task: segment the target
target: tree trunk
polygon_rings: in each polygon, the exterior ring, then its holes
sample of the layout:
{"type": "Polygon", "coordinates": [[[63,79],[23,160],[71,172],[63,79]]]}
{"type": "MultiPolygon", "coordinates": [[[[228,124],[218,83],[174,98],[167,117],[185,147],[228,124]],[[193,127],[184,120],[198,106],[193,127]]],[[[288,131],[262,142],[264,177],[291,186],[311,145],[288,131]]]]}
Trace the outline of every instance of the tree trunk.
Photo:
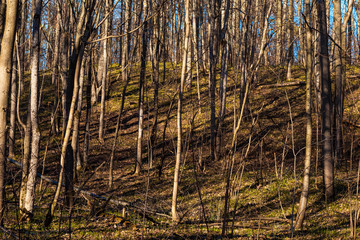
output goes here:
{"type": "Polygon", "coordinates": [[[181,76],[181,80],[179,88],[179,94],[177,114],[177,142],[176,161],[174,173],[174,180],[172,200],[172,211],[171,209],[172,216],[172,220],[176,222],[180,220],[179,215],[177,211],[177,201],[179,181],[179,176],[181,159],[182,145],[182,104],[183,104],[182,100],[184,88],[184,85],[186,77],[186,67],[188,50],[189,42],[190,29],[189,12],[190,11],[189,0],[185,0],[184,5],[185,3],[185,28],[183,56],[181,76]]]}
{"type": "Polygon", "coordinates": [[[222,139],[223,131],[225,130],[223,126],[225,117],[226,105],[227,81],[228,70],[229,52],[229,44],[227,43],[226,34],[228,26],[229,13],[230,5],[230,0],[225,1],[225,10],[222,11],[222,16],[220,41],[222,46],[221,63],[220,85],[219,94],[219,108],[217,132],[217,158],[221,158],[222,143],[222,139]]]}
{"type": "Polygon", "coordinates": [[[88,57],[84,56],[84,60],[82,62],[80,71],[79,84],[78,96],[77,109],[75,112],[74,121],[74,127],[73,127],[71,147],[72,147],[73,153],[74,166],[77,171],[81,170],[83,165],[80,157],[79,140],[79,134],[80,122],[82,106],[83,90],[85,74],[85,67],[87,63],[87,58],[88,57]]]}
{"type": "Polygon", "coordinates": [[[60,44],[61,54],[60,53],[61,61],[61,69],[62,69],[61,73],[62,87],[62,116],[63,120],[62,125],[62,132],[64,137],[64,135],[69,115],[69,111],[72,93],[73,87],[73,83],[69,81],[69,71],[68,73],[69,65],[69,34],[70,36],[69,21],[70,18],[69,13],[69,2],[62,2],[62,17],[61,40],[60,44]]]}
{"type": "Polygon", "coordinates": [[[319,51],[320,61],[319,65],[320,69],[321,90],[321,107],[322,129],[323,144],[322,148],[323,162],[323,173],[325,198],[328,200],[332,200],[335,194],[334,189],[334,165],[332,155],[331,123],[332,113],[331,88],[330,69],[328,49],[327,21],[325,0],[318,0],[318,15],[320,38],[320,47],[319,51]]]}
{"type": "Polygon", "coordinates": [[[282,0],[275,0],[277,1],[276,20],[276,58],[275,56],[276,61],[276,65],[280,65],[282,60],[281,58],[282,54],[282,43],[283,45],[282,36],[282,30],[283,26],[282,19],[283,14],[282,13],[282,0]]]}
{"type": "MultiPolygon", "coordinates": [[[[140,173],[142,166],[142,138],[143,132],[144,110],[144,86],[146,78],[146,65],[147,47],[148,41],[147,37],[148,33],[148,24],[147,20],[145,20],[143,29],[142,38],[141,62],[140,76],[139,85],[139,106],[138,127],[137,150],[136,164],[135,169],[135,174],[140,174],[140,173]]],[[[146,18],[147,16],[147,5],[145,1],[144,2],[145,4],[143,17],[146,18]]]]}
{"type": "Polygon", "coordinates": [[[0,88],[0,109],[3,109],[0,112],[0,225],[3,225],[4,214],[5,208],[5,174],[6,170],[5,166],[6,158],[6,130],[7,120],[6,116],[8,107],[8,102],[11,74],[12,60],[16,26],[17,14],[18,0],[6,0],[6,13],[5,18],[4,33],[1,40],[0,65],[0,77],[1,81],[0,88]]]}
{"type": "Polygon", "coordinates": [[[334,20],[333,27],[334,25],[333,36],[334,42],[336,43],[334,47],[335,48],[334,52],[335,84],[335,108],[334,106],[335,114],[334,112],[335,118],[335,124],[334,128],[335,132],[335,163],[340,167],[342,155],[341,152],[342,145],[341,147],[342,136],[341,132],[342,110],[342,73],[343,69],[341,57],[341,15],[341,0],[334,0],[334,20]]]}
{"type": "Polygon", "coordinates": [[[31,41],[31,88],[30,107],[31,111],[30,115],[31,127],[32,131],[31,132],[32,136],[31,141],[31,152],[29,168],[29,173],[26,192],[24,207],[27,215],[31,218],[33,213],[33,209],[35,193],[35,189],[37,168],[39,153],[40,135],[40,131],[38,121],[38,98],[39,92],[38,88],[39,78],[40,50],[40,28],[41,18],[42,4],[42,0],[35,0],[32,7],[33,15],[33,23],[31,41]]]}
{"type": "Polygon", "coordinates": [[[294,0],[290,0],[289,2],[288,9],[288,29],[287,27],[288,43],[287,62],[287,78],[288,80],[292,79],[292,73],[291,69],[294,59],[294,0]]]}
{"type": "MultiPolygon", "coordinates": [[[[312,60],[312,39],[311,26],[306,25],[306,101],[305,105],[306,115],[306,147],[304,165],[304,174],[303,185],[297,217],[295,229],[302,227],[305,216],[305,213],[308,200],[310,180],[311,153],[312,128],[311,107],[311,97],[312,71],[313,67],[312,60]]],[[[311,22],[311,11],[310,0],[305,0],[305,22],[310,25],[311,22]]]]}
{"type": "Polygon", "coordinates": [[[85,127],[84,142],[83,163],[85,169],[88,164],[88,160],[90,147],[90,138],[91,134],[90,133],[91,113],[91,89],[92,83],[91,85],[92,75],[92,59],[90,51],[88,57],[89,59],[87,67],[87,74],[86,95],[86,118],[85,127]]]}
{"type": "MultiPolygon", "coordinates": [[[[104,142],[104,120],[105,110],[106,90],[108,59],[108,43],[109,41],[110,40],[106,39],[102,41],[102,45],[100,49],[102,50],[101,55],[99,62],[99,70],[98,74],[99,82],[101,82],[101,106],[99,124],[99,137],[100,141],[104,142]]],[[[104,21],[103,30],[103,37],[107,38],[110,21],[109,21],[111,16],[110,11],[110,4],[109,0],[105,0],[106,3],[105,6],[104,16],[108,18],[104,21]]]]}
{"type": "Polygon", "coordinates": [[[18,82],[17,74],[17,70],[16,57],[13,56],[14,62],[13,60],[12,69],[11,85],[10,106],[10,118],[9,139],[9,156],[10,158],[14,158],[15,154],[14,150],[15,148],[15,142],[16,122],[16,116],[17,96],[17,80],[18,82]]]}
{"type": "Polygon", "coordinates": [[[51,120],[52,132],[55,134],[59,129],[59,123],[56,112],[58,107],[59,95],[59,65],[58,67],[59,61],[60,42],[61,24],[61,12],[59,4],[60,3],[56,3],[57,14],[56,15],[56,28],[55,35],[54,52],[53,56],[52,77],[52,83],[54,86],[54,91],[55,95],[54,102],[51,114],[51,120]]]}
{"type": "MultiPolygon", "coordinates": [[[[85,46],[84,45],[89,37],[92,26],[92,19],[90,16],[94,7],[94,1],[89,1],[81,3],[81,11],[78,18],[76,29],[76,33],[75,37],[74,48],[71,57],[71,62],[69,72],[69,82],[73,82],[74,86],[70,108],[69,117],[66,128],[64,132],[64,136],[62,146],[60,162],[61,167],[59,177],[58,185],[55,193],[54,198],[49,208],[46,218],[45,222],[45,226],[50,226],[54,212],[58,199],[60,195],[61,186],[63,179],[65,164],[66,159],[67,147],[69,142],[73,121],[78,94],[80,71],[85,46]]],[[[70,208],[71,210],[72,204],[73,189],[69,188],[66,194],[70,208]]]]}
{"type": "Polygon", "coordinates": [[[210,139],[210,156],[211,160],[215,160],[216,135],[216,126],[215,102],[216,80],[216,67],[218,56],[219,48],[220,32],[220,28],[221,18],[219,18],[221,1],[217,0],[211,0],[209,3],[209,27],[210,31],[209,44],[209,52],[210,68],[209,72],[210,96],[210,130],[211,134],[210,139]]]}

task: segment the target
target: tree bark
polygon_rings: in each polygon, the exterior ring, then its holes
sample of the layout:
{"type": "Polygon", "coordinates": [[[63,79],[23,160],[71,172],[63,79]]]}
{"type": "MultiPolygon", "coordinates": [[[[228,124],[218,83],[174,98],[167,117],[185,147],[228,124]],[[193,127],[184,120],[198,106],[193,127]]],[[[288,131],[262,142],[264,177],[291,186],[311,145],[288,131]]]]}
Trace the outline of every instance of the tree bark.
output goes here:
{"type": "Polygon", "coordinates": [[[54,102],[51,114],[51,120],[52,132],[55,133],[59,130],[59,123],[56,112],[58,107],[59,97],[59,65],[58,67],[59,61],[60,42],[61,24],[61,12],[60,8],[59,3],[56,3],[56,26],[55,37],[53,58],[52,75],[52,83],[54,86],[54,91],[55,95],[54,102]]]}
{"type": "Polygon", "coordinates": [[[210,139],[210,156],[211,160],[215,160],[216,134],[215,97],[216,85],[216,66],[218,57],[220,40],[220,30],[221,18],[219,17],[220,11],[221,1],[217,0],[211,0],[209,3],[209,26],[210,30],[209,43],[209,52],[210,68],[209,72],[210,72],[209,76],[210,92],[210,130],[211,134],[210,139]]]}
{"type": "Polygon", "coordinates": [[[189,10],[190,12],[189,0],[185,0],[184,4],[185,10],[185,28],[184,43],[183,56],[181,76],[180,84],[179,89],[179,94],[177,114],[177,143],[176,160],[174,174],[174,179],[172,199],[172,220],[176,222],[180,220],[180,218],[177,209],[177,201],[179,181],[179,176],[181,159],[182,147],[182,110],[184,85],[186,77],[186,67],[188,50],[189,42],[190,31],[189,10]]]}
{"type": "MultiPolygon", "coordinates": [[[[63,180],[65,167],[65,161],[69,160],[66,159],[67,147],[69,142],[73,121],[78,94],[80,71],[83,55],[84,53],[85,43],[89,37],[92,27],[92,19],[90,16],[93,10],[94,6],[94,1],[86,1],[81,4],[81,11],[78,17],[74,46],[74,48],[71,57],[71,62],[69,72],[69,82],[73,82],[74,86],[70,108],[69,117],[66,128],[64,134],[60,159],[60,163],[61,167],[59,177],[59,183],[56,189],[56,191],[45,220],[45,226],[49,226],[51,224],[53,216],[58,199],[60,195],[61,185],[63,180]]],[[[70,188],[66,194],[70,208],[71,210],[72,204],[73,189],[70,188]]]]}
{"type": "Polygon", "coordinates": [[[291,69],[294,59],[294,0],[289,0],[288,11],[288,29],[287,27],[288,43],[287,62],[287,79],[292,79],[292,73],[291,69]]]}
{"type": "Polygon", "coordinates": [[[9,139],[9,156],[10,158],[14,158],[15,154],[14,150],[15,148],[15,142],[16,122],[16,116],[17,96],[17,80],[18,82],[17,73],[17,68],[16,57],[13,56],[13,62],[11,82],[10,105],[10,118],[9,139]]]}
{"type": "MultiPolygon", "coordinates": [[[[100,141],[104,142],[104,121],[105,111],[106,89],[107,78],[108,56],[108,45],[109,41],[110,40],[106,39],[102,41],[102,45],[101,50],[102,50],[101,57],[99,61],[99,68],[100,68],[98,74],[98,78],[100,78],[99,82],[101,82],[101,106],[99,124],[99,137],[100,141]]],[[[103,30],[103,37],[107,38],[108,34],[108,31],[110,23],[110,16],[108,16],[110,13],[110,0],[105,0],[106,3],[105,6],[104,16],[108,18],[104,21],[103,30]]]]}
{"type": "MultiPolygon", "coordinates": [[[[138,126],[137,149],[136,163],[135,170],[135,174],[140,174],[142,166],[142,138],[143,132],[144,110],[144,86],[146,78],[146,62],[148,39],[147,40],[148,32],[148,23],[145,19],[142,36],[141,59],[141,64],[139,84],[139,107],[138,126]]],[[[143,5],[144,11],[144,15],[143,13],[144,20],[147,16],[147,6],[146,1],[144,1],[145,5],[144,7],[143,5]]]]}
{"type": "Polygon", "coordinates": [[[31,132],[32,136],[31,141],[31,152],[29,168],[29,176],[28,176],[26,193],[24,207],[27,215],[31,218],[33,213],[33,209],[35,193],[36,176],[39,153],[40,135],[40,131],[38,121],[38,98],[39,92],[38,88],[39,80],[40,49],[40,28],[41,18],[42,4],[42,0],[35,0],[32,7],[33,15],[33,21],[31,41],[31,87],[30,91],[31,95],[30,100],[30,107],[31,111],[30,115],[31,127],[32,131],[31,132]]]}
{"type": "Polygon", "coordinates": [[[282,19],[283,15],[282,6],[282,0],[275,0],[277,1],[276,20],[276,58],[275,56],[276,61],[276,65],[280,65],[282,60],[281,58],[282,54],[282,43],[283,45],[282,36],[282,32],[283,26],[282,19]]]}
{"type": "Polygon", "coordinates": [[[335,43],[334,50],[335,86],[335,106],[334,111],[335,119],[334,124],[335,122],[334,130],[335,128],[335,163],[340,167],[342,154],[341,153],[341,140],[342,136],[341,132],[342,106],[342,78],[343,72],[342,74],[343,69],[341,57],[341,45],[342,47],[341,40],[341,0],[334,0],[334,20],[333,24],[334,28],[333,33],[333,38],[335,43]]]}
{"type": "Polygon", "coordinates": [[[327,19],[326,14],[326,7],[325,0],[318,0],[318,15],[320,38],[320,46],[319,53],[320,59],[319,66],[320,70],[321,90],[321,107],[322,129],[323,147],[322,145],[323,165],[323,169],[324,191],[326,200],[332,200],[335,195],[334,188],[334,164],[332,156],[332,144],[331,129],[332,107],[331,88],[330,69],[328,49],[327,19]]]}
{"type": "Polygon", "coordinates": [[[6,170],[5,166],[6,158],[6,144],[7,120],[6,116],[8,107],[8,102],[11,73],[13,50],[15,35],[18,5],[18,0],[7,0],[6,3],[7,4],[6,9],[5,21],[3,35],[1,41],[0,64],[0,77],[1,81],[0,88],[0,109],[2,109],[0,112],[0,225],[3,225],[4,216],[6,199],[5,198],[5,174],[6,170]]]}
{"type": "Polygon", "coordinates": [[[224,8],[225,8],[222,12],[221,17],[221,21],[222,27],[221,25],[220,40],[222,49],[221,60],[220,86],[219,91],[219,111],[218,115],[217,138],[217,152],[216,156],[221,159],[222,141],[223,131],[225,130],[223,126],[225,117],[226,105],[227,81],[228,72],[229,52],[230,45],[228,43],[226,37],[226,33],[228,28],[228,24],[230,5],[230,0],[226,0],[224,8]]]}
{"type": "Polygon", "coordinates": [[[308,200],[309,192],[310,178],[311,156],[312,127],[311,106],[312,72],[313,72],[312,53],[312,38],[311,25],[311,11],[310,0],[305,0],[305,12],[306,32],[306,100],[305,104],[306,118],[306,145],[304,165],[304,172],[303,185],[297,217],[295,227],[295,229],[302,227],[305,216],[305,213],[308,200]]]}
{"type": "Polygon", "coordinates": [[[82,169],[83,165],[80,156],[79,142],[80,122],[82,107],[82,103],[85,74],[85,67],[87,63],[87,56],[84,56],[84,60],[82,62],[80,72],[79,83],[78,98],[77,105],[74,118],[74,125],[72,134],[71,145],[73,152],[73,156],[74,164],[76,171],[80,171],[82,169]]]}

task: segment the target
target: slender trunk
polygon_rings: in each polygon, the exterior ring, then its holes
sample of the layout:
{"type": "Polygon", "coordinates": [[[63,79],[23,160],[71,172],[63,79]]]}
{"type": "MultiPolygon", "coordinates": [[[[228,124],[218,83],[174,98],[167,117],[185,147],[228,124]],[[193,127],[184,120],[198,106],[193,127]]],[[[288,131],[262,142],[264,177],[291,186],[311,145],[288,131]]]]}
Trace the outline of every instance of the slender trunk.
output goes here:
{"type": "MultiPolygon", "coordinates": [[[[149,22],[145,21],[142,35],[142,39],[141,62],[141,68],[140,72],[139,89],[139,106],[138,127],[137,150],[136,163],[135,170],[135,174],[140,174],[140,173],[142,166],[142,138],[143,132],[144,110],[144,86],[146,78],[146,60],[147,52],[148,38],[147,40],[148,23],[149,22]]],[[[145,4],[144,9],[144,18],[148,17],[147,16],[147,7],[145,4]]]]}
{"type": "Polygon", "coordinates": [[[334,0],[334,27],[333,38],[335,42],[334,59],[335,67],[334,65],[335,71],[335,105],[334,109],[335,121],[334,120],[335,126],[334,125],[335,135],[335,162],[337,166],[340,166],[342,157],[341,150],[342,146],[341,145],[342,134],[341,133],[342,109],[342,73],[343,69],[341,57],[341,0],[334,0]]]}
{"type": "Polygon", "coordinates": [[[88,161],[90,146],[90,133],[91,113],[91,89],[92,69],[92,60],[91,53],[89,53],[89,59],[87,67],[87,74],[86,95],[86,118],[85,127],[84,142],[83,163],[83,167],[86,168],[88,161]]]}
{"type": "Polygon", "coordinates": [[[40,49],[40,28],[41,18],[42,4],[42,0],[35,0],[32,7],[33,15],[33,21],[31,41],[31,72],[30,107],[31,111],[30,115],[31,127],[31,132],[32,136],[31,141],[31,152],[29,168],[29,174],[27,184],[25,200],[24,207],[27,215],[31,218],[33,213],[33,209],[35,193],[35,189],[37,168],[39,153],[40,135],[40,131],[38,121],[38,98],[39,92],[38,88],[39,80],[40,49]]]}
{"type": "Polygon", "coordinates": [[[331,91],[331,85],[328,46],[327,24],[326,9],[325,0],[318,0],[318,15],[320,38],[320,47],[319,51],[320,59],[320,65],[321,93],[321,97],[322,101],[321,106],[322,128],[323,144],[322,155],[323,153],[323,170],[324,188],[325,196],[327,200],[331,200],[335,195],[334,188],[334,165],[332,155],[331,125],[332,112],[331,91]]]}
{"type": "Polygon", "coordinates": [[[282,15],[283,17],[282,10],[282,0],[275,0],[277,1],[276,20],[276,60],[276,65],[280,65],[281,64],[282,48],[283,41],[282,40],[282,15]]]}
{"type": "Polygon", "coordinates": [[[17,80],[18,82],[16,67],[17,69],[16,58],[17,57],[13,57],[14,61],[13,62],[12,74],[11,81],[11,85],[10,106],[10,118],[9,139],[9,156],[10,158],[14,158],[15,154],[14,150],[15,148],[15,142],[16,122],[16,116],[17,96],[17,80]]]}
{"type": "MultiPolygon", "coordinates": [[[[105,110],[106,90],[108,59],[108,45],[109,41],[110,40],[106,39],[102,41],[102,45],[101,49],[102,51],[101,60],[99,64],[101,65],[101,72],[99,69],[98,78],[100,78],[99,82],[101,82],[101,106],[99,124],[99,137],[100,141],[104,142],[104,120],[105,110]]],[[[108,16],[108,17],[105,21],[103,28],[104,35],[102,36],[106,38],[108,36],[108,32],[110,21],[110,16],[108,16]]],[[[110,4],[109,0],[106,0],[105,12],[104,16],[107,16],[110,12],[110,4]]]]}
{"type": "Polygon", "coordinates": [[[68,71],[69,65],[69,48],[70,50],[69,41],[70,30],[69,27],[69,18],[70,20],[69,11],[69,2],[62,2],[62,16],[61,39],[60,43],[61,55],[60,53],[61,61],[61,65],[62,95],[62,131],[64,135],[68,118],[71,98],[73,86],[73,82],[69,82],[69,75],[68,71]]]}
{"type": "Polygon", "coordinates": [[[161,26],[161,21],[160,15],[159,15],[154,24],[153,28],[154,35],[153,40],[155,41],[154,48],[152,56],[152,69],[154,93],[153,104],[154,112],[151,129],[150,144],[149,150],[150,154],[149,159],[149,167],[151,168],[153,167],[154,151],[156,142],[158,122],[159,100],[159,78],[160,74],[159,70],[160,62],[161,51],[160,44],[160,33],[163,32],[163,28],[161,26]]]}
{"type": "Polygon", "coordinates": [[[27,184],[29,168],[29,164],[31,145],[31,129],[30,112],[31,114],[30,104],[28,105],[27,114],[27,121],[24,130],[24,142],[23,149],[24,149],[22,161],[22,179],[20,187],[19,202],[19,206],[21,212],[25,209],[24,206],[27,184]]]}
{"type": "Polygon", "coordinates": [[[182,100],[183,96],[184,86],[186,75],[186,66],[188,50],[189,42],[190,29],[189,14],[190,9],[189,8],[189,0],[185,0],[185,28],[183,56],[181,76],[181,80],[179,88],[179,94],[177,114],[177,142],[176,161],[174,173],[174,180],[172,200],[172,208],[171,212],[173,221],[180,221],[179,215],[177,211],[177,201],[179,181],[179,176],[181,159],[182,145],[182,104],[183,104],[182,100]]]}
{"type": "Polygon", "coordinates": [[[9,89],[10,85],[11,73],[13,50],[15,35],[17,14],[18,0],[6,0],[6,13],[5,18],[4,33],[1,40],[0,67],[0,77],[1,81],[0,88],[0,107],[3,111],[0,111],[0,225],[3,225],[4,214],[5,208],[5,174],[6,170],[5,166],[6,158],[6,131],[7,119],[6,117],[8,106],[9,89]]]}
{"type": "MultiPolygon", "coordinates": [[[[312,129],[311,106],[311,95],[312,73],[312,67],[313,69],[312,60],[312,39],[311,26],[306,25],[306,101],[305,105],[306,115],[306,147],[304,165],[304,175],[302,192],[295,226],[295,229],[302,227],[303,222],[305,217],[305,213],[308,200],[310,180],[311,153],[312,129]]],[[[305,0],[305,21],[310,25],[311,13],[310,0],[305,0]]]]}
{"type": "Polygon", "coordinates": [[[77,109],[75,112],[73,127],[71,147],[72,147],[73,153],[74,166],[77,171],[81,170],[83,165],[80,157],[79,140],[79,134],[80,122],[82,106],[83,90],[85,74],[85,69],[87,57],[85,56],[84,55],[84,59],[82,62],[80,71],[79,84],[78,96],[77,109]]]}
{"type": "Polygon", "coordinates": [[[294,59],[294,0],[290,0],[289,2],[288,9],[288,27],[287,31],[288,39],[288,43],[287,62],[287,79],[292,79],[292,74],[291,69],[294,59]]]}
{"type": "Polygon", "coordinates": [[[217,158],[221,158],[222,143],[223,127],[225,117],[226,105],[227,78],[228,72],[229,50],[229,45],[225,39],[228,26],[229,13],[230,5],[230,1],[228,0],[225,3],[225,10],[222,11],[222,17],[220,37],[220,41],[222,46],[221,63],[220,85],[219,94],[219,108],[217,132],[217,158]]]}
{"type": "Polygon", "coordinates": [[[54,102],[51,114],[51,120],[52,132],[55,133],[58,131],[59,123],[56,112],[57,107],[59,99],[59,70],[58,72],[59,66],[58,67],[59,61],[60,41],[61,25],[61,12],[59,4],[55,4],[57,5],[56,26],[55,38],[54,49],[53,59],[52,74],[52,83],[54,86],[54,91],[55,95],[54,102]]]}
{"type": "MultiPolygon", "coordinates": [[[[77,101],[79,84],[80,70],[83,56],[84,52],[84,44],[89,37],[92,26],[92,19],[90,16],[93,8],[94,2],[90,1],[91,2],[83,2],[81,5],[81,11],[79,15],[77,24],[76,29],[76,33],[73,52],[72,53],[71,62],[69,72],[69,81],[74,83],[72,98],[70,108],[69,117],[66,128],[64,134],[60,159],[60,163],[61,167],[59,177],[58,185],[55,193],[54,198],[49,208],[46,218],[45,222],[45,226],[50,226],[54,212],[60,193],[62,181],[63,181],[65,164],[71,165],[69,163],[65,163],[66,159],[66,153],[68,153],[68,147],[75,110],[75,106],[77,101]],[[83,30],[84,25],[86,25],[85,30],[83,30]]],[[[72,201],[73,191],[72,186],[70,185],[66,194],[68,201],[70,210],[72,206],[72,201]]],[[[72,180],[68,172],[68,178],[72,180]]]]}
{"type": "Polygon", "coordinates": [[[210,30],[209,47],[210,72],[209,76],[210,92],[210,133],[211,131],[210,140],[210,156],[211,160],[215,159],[216,135],[216,126],[215,102],[216,80],[216,66],[218,57],[220,38],[220,30],[221,18],[219,17],[221,1],[217,0],[213,0],[209,2],[209,26],[210,30]]]}

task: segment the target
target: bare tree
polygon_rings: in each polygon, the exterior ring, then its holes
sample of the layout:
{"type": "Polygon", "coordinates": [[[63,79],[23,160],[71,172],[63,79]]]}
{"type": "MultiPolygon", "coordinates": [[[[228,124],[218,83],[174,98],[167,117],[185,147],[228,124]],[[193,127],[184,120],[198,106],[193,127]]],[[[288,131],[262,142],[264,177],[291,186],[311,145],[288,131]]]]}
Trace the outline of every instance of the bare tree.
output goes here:
{"type": "Polygon", "coordinates": [[[29,176],[28,176],[26,192],[24,208],[25,208],[25,214],[31,217],[33,210],[35,191],[36,177],[38,160],[39,156],[40,132],[38,121],[38,99],[39,91],[38,87],[39,79],[40,49],[40,28],[41,18],[42,4],[42,0],[35,0],[32,7],[33,29],[31,39],[32,50],[31,53],[31,87],[30,108],[31,112],[30,115],[31,127],[32,131],[31,132],[32,136],[31,143],[31,154],[29,168],[29,176]]]}
{"type": "Polygon", "coordinates": [[[331,126],[332,110],[331,88],[330,69],[328,49],[328,36],[326,11],[326,7],[325,0],[318,0],[318,23],[320,35],[319,42],[320,42],[319,55],[319,62],[321,86],[321,108],[322,130],[323,144],[322,149],[323,161],[324,165],[323,168],[324,184],[324,188],[325,196],[327,200],[331,200],[335,195],[334,188],[334,164],[332,154],[331,126]]]}
{"type": "Polygon", "coordinates": [[[211,134],[210,139],[210,157],[213,161],[215,159],[216,135],[216,123],[215,102],[216,80],[216,66],[218,58],[219,49],[220,41],[220,30],[221,24],[220,11],[221,1],[217,0],[210,0],[209,3],[209,27],[210,31],[209,42],[209,55],[210,67],[209,71],[210,97],[210,130],[211,134]]]}
{"type": "Polygon", "coordinates": [[[305,217],[305,213],[308,200],[309,193],[310,177],[311,155],[312,127],[311,104],[311,96],[313,68],[312,53],[312,43],[311,20],[311,5],[310,0],[305,0],[305,17],[304,21],[306,25],[306,100],[305,104],[306,118],[306,145],[304,165],[304,170],[303,187],[301,195],[299,207],[296,221],[295,228],[301,228],[305,217]]]}
{"type": "MultiPolygon", "coordinates": [[[[70,159],[65,157],[71,155],[67,153],[68,145],[72,128],[75,110],[76,102],[77,104],[80,73],[81,65],[84,53],[85,47],[86,42],[90,36],[91,31],[93,27],[93,19],[91,15],[93,11],[94,7],[94,1],[87,1],[81,3],[81,10],[78,17],[77,22],[74,46],[71,56],[71,62],[69,72],[69,82],[73,82],[74,86],[70,108],[69,117],[65,131],[63,140],[61,153],[60,160],[61,169],[60,170],[59,179],[55,194],[46,217],[45,226],[49,226],[51,224],[56,205],[60,195],[60,192],[65,170],[65,164],[70,165],[72,170],[72,165],[65,162],[70,159]]],[[[68,203],[71,209],[72,205],[72,201],[73,191],[71,184],[67,190],[68,203]]],[[[71,176],[67,175],[66,177],[71,182],[72,181],[71,176]]]]}
{"type": "Polygon", "coordinates": [[[182,65],[181,78],[179,88],[179,93],[177,113],[177,140],[176,161],[174,173],[174,180],[172,200],[172,208],[171,212],[173,221],[179,221],[180,219],[177,209],[177,201],[179,181],[179,176],[181,159],[182,147],[182,113],[183,95],[184,87],[186,76],[186,67],[188,50],[189,44],[190,31],[190,27],[189,10],[190,12],[189,0],[184,0],[185,14],[185,30],[184,41],[183,58],[182,65]]]}
{"type": "Polygon", "coordinates": [[[144,86],[146,78],[146,62],[148,43],[148,27],[147,12],[148,4],[147,6],[147,1],[144,1],[140,4],[144,4],[143,9],[143,20],[144,18],[143,26],[144,24],[142,35],[141,58],[140,76],[139,83],[139,107],[138,126],[137,149],[137,154],[136,159],[135,174],[139,174],[141,170],[142,166],[142,138],[143,134],[144,114],[144,86]]]}
{"type": "Polygon", "coordinates": [[[101,106],[99,124],[99,137],[100,141],[104,141],[104,120],[105,110],[106,90],[108,59],[108,49],[109,41],[107,38],[110,25],[111,14],[110,9],[111,5],[110,0],[106,0],[105,2],[104,13],[104,17],[106,18],[102,27],[103,35],[104,39],[101,43],[101,50],[99,64],[99,70],[98,74],[99,82],[101,82],[101,106]]]}
{"type": "Polygon", "coordinates": [[[0,225],[2,225],[4,216],[5,206],[5,174],[6,170],[5,166],[6,158],[6,146],[7,118],[6,118],[8,106],[9,89],[10,85],[12,62],[13,51],[15,36],[17,15],[18,11],[18,0],[7,0],[6,3],[2,0],[0,8],[6,4],[5,22],[3,26],[3,34],[1,40],[0,65],[0,77],[1,81],[0,88],[0,107],[3,111],[0,111],[0,225]]]}

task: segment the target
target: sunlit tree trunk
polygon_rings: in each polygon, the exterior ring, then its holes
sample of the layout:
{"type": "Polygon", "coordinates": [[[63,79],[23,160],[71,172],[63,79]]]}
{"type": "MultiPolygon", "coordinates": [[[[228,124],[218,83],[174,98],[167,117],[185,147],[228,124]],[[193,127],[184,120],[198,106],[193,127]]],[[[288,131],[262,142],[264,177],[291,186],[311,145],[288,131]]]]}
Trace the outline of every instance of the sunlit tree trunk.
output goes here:
{"type": "Polygon", "coordinates": [[[40,53],[40,28],[41,18],[42,4],[42,0],[35,0],[32,7],[33,15],[33,20],[31,40],[31,70],[30,109],[31,111],[30,116],[32,133],[31,144],[31,152],[27,185],[24,207],[27,215],[31,217],[33,213],[33,209],[35,193],[36,175],[37,171],[38,157],[39,159],[40,131],[38,121],[38,99],[39,91],[38,87],[39,83],[39,75],[40,53]]]}
{"type": "Polygon", "coordinates": [[[305,104],[306,118],[306,145],[304,165],[304,172],[303,185],[297,217],[296,221],[295,228],[301,228],[305,217],[305,213],[307,205],[309,193],[310,177],[311,155],[312,128],[311,105],[311,91],[313,67],[312,58],[312,43],[311,20],[311,6],[310,0],[305,0],[305,11],[306,33],[306,100],[305,104]]]}
{"type": "MultiPolygon", "coordinates": [[[[108,47],[109,41],[110,40],[106,39],[102,41],[101,52],[102,50],[101,55],[99,62],[99,70],[98,74],[99,82],[101,82],[101,106],[99,124],[99,137],[100,141],[104,141],[104,119],[105,111],[106,89],[107,78],[108,56],[108,47]]],[[[110,13],[110,0],[106,0],[104,15],[107,18],[104,23],[103,28],[103,37],[107,38],[108,36],[108,32],[110,23],[110,19],[112,15],[110,13]]]]}
{"type": "MultiPolygon", "coordinates": [[[[5,174],[6,170],[5,166],[6,158],[6,132],[7,118],[6,118],[8,106],[9,90],[10,85],[11,73],[13,50],[15,35],[18,5],[18,0],[7,0],[6,3],[6,8],[4,29],[1,41],[0,64],[0,77],[1,81],[0,86],[0,109],[2,109],[0,112],[0,225],[3,225],[5,206],[5,174]]],[[[3,0],[1,4],[5,4],[3,0]]]]}
{"type": "Polygon", "coordinates": [[[287,38],[288,43],[287,62],[287,79],[292,79],[292,73],[291,69],[294,59],[294,0],[289,0],[288,11],[288,21],[287,34],[288,40],[287,38]]]}
{"type": "Polygon", "coordinates": [[[74,118],[74,123],[71,142],[71,146],[73,151],[73,156],[75,168],[78,172],[81,170],[83,165],[80,156],[79,142],[80,122],[82,106],[83,90],[84,86],[85,72],[85,65],[87,61],[86,57],[84,55],[84,59],[81,65],[79,81],[78,100],[74,118]]]}
{"type": "Polygon", "coordinates": [[[185,0],[184,4],[185,6],[185,30],[184,41],[183,58],[182,65],[181,78],[179,88],[179,95],[177,113],[177,141],[176,160],[174,174],[173,194],[172,197],[172,208],[171,212],[173,221],[179,221],[180,219],[177,209],[177,201],[179,182],[179,176],[181,159],[182,147],[182,111],[183,97],[184,85],[186,77],[186,67],[188,50],[189,44],[190,29],[189,10],[190,12],[189,0],[185,0]]]}
{"type": "Polygon", "coordinates": [[[282,43],[283,45],[282,37],[282,33],[283,25],[282,21],[283,13],[282,9],[283,5],[282,4],[282,0],[276,0],[277,4],[275,5],[277,6],[276,13],[276,58],[275,56],[276,61],[276,65],[280,65],[282,60],[281,55],[282,57],[282,43]]]}
{"type": "Polygon", "coordinates": [[[333,34],[333,38],[335,43],[334,46],[334,50],[335,86],[335,118],[334,124],[335,134],[335,163],[339,166],[341,163],[341,140],[342,136],[341,132],[342,98],[342,73],[343,69],[341,57],[341,15],[341,0],[334,0],[334,11],[333,34]]]}

